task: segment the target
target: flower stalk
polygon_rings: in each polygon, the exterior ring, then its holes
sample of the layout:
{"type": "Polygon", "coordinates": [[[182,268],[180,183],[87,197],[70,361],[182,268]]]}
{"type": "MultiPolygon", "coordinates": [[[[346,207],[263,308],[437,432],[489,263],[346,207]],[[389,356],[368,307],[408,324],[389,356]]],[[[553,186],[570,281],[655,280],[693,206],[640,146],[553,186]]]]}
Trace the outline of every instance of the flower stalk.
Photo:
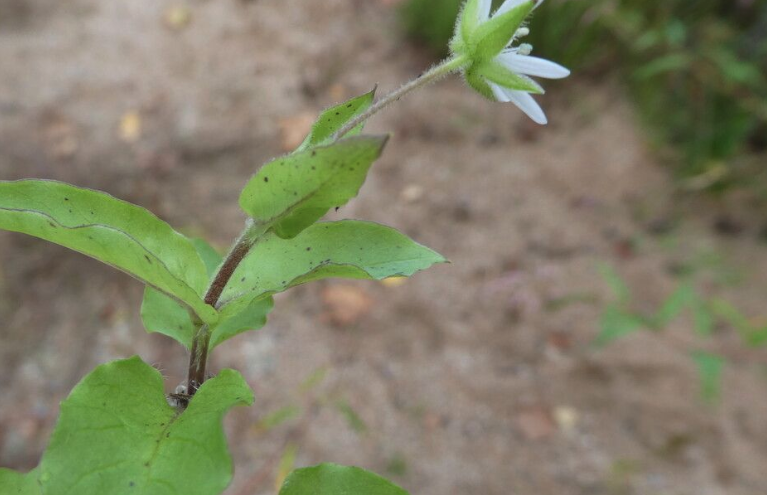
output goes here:
{"type": "Polygon", "coordinates": [[[470,61],[468,57],[459,55],[445,60],[432,68],[417,78],[403,85],[377,101],[364,112],[348,122],[335,134],[334,141],[340,139],[352,130],[385,108],[412,92],[435,82],[453,73],[460,71],[469,65],[470,61]]]}

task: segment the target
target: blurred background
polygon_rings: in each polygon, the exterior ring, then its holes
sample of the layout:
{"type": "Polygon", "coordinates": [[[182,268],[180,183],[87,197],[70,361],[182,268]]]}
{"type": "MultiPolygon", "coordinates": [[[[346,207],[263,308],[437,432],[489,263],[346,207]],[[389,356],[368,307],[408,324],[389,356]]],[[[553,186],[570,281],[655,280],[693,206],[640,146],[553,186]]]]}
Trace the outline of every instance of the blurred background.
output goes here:
{"type": "MultiPolygon", "coordinates": [[[[414,494],[661,495],[754,495],[767,493],[767,176],[767,2],[758,0],[547,0],[530,21],[532,52],[572,68],[570,79],[544,83],[549,93],[539,98],[552,123],[539,128],[514,107],[485,101],[452,77],[372,120],[367,131],[394,135],[357,200],[328,217],[368,219],[392,225],[452,260],[406,281],[317,283],[282,294],[266,328],[223,344],[212,357],[212,368],[238,368],[256,392],[256,405],[234,411],[226,421],[237,470],[227,495],[272,494],[290,468],[328,461],[359,465],[391,478],[414,494]]],[[[223,251],[245,221],[236,201],[239,191],[261,163],[298,146],[320,109],[378,86],[381,93],[390,91],[443,57],[460,2],[456,0],[169,0],[95,1],[0,0],[0,179],[49,178],[104,190],[150,209],[188,235],[205,236],[223,251]]],[[[35,467],[57,418],[59,401],[97,364],[137,354],[163,371],[170,391],[185,377],[187,354],[167,337],[145,334],[139,316],[142,287],[130,278],[75,253],[19,234],[0,233],[0,465],[25,470],[35,467]]]]}

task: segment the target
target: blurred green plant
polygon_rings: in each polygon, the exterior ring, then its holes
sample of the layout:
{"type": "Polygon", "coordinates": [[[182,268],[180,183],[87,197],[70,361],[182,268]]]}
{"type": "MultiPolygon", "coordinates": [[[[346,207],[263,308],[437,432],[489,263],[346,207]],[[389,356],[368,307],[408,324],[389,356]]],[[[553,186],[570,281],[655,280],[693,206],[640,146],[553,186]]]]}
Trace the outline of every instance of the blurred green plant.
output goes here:
{"type": "MultiPolygon", "coordinates": [[[[767,324],[753,323],[740,311],[728,302],[718,298],[707,298],[701,295],[689,280],[682,282],[677,289],[668,296],[655,313],[651,314],[641,313],[632,308],[632,299],[629,287],[610,265],[601,265],[600,270],[601,275],[613,294],[614,299],[605,306],[600,321],[600,331],[594,342],[597,347],[603,347],[619,339],[641,330],[656,332],[664,331],[684,310],[689,310],[693,319],[695,332],[700,338],[709,339],[713,337],[714,331],[718,324],[730,325],[738,334],[744,347],[749,348],[767,346],[767,324]]],[[[708,402],[716,401],[720,395],[722,371],[728,360],[725,356],[699,349],[688,352],[697,367],[702,397],[708,402]]]]}
{"type": "MultiPolygon", "coordinates": [[[[558,62],[578,72],[596,78],[615,73],[625,81],[652,141],[672,168],[683,189],[720,191],[732,186],[750,185],[767,198],[767,172],[762,165],[767,153],[767,0],[549,0],[535,12],[536,26],[525,40],[535,46],[535,52],[547,53],[556,52],[558,62]]],[[[430,46],[438,55],[442,55],[460,7],[460,0],[406,0],[399,11],[406,34],[430,46]]]]}

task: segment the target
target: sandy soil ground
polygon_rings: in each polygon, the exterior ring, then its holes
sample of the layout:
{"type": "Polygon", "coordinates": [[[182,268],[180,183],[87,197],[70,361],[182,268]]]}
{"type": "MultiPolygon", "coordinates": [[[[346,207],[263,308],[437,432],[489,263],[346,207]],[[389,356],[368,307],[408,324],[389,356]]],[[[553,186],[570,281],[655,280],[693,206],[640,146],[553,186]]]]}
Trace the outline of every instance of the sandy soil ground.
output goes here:
{"type": "MultiPolygon", "coordinates": [[[[597,269],[600,262],[612,263],[631,285],[637,310],[653,311],[678,284],[680,267],[692,267],[695,285],[708,296],[725,298],[753,318],[764,315],[767,266],[760,222],[747,198],[694,198],[679,192],[643,142],[630,108],[614,83],[573,80],[553,85],[544,100],[552,125],[538,129],[513,108],[483,101],[453,79],[414,97],[370,123],[369,132],[393,132],[394,136],[358,198],[331,218],[361,218],[393,225],[452,260],[399,285],[331,281],[295,289],[281,296],[266,328],[223,345],[212,358],[213,368],[238,368],[256,392],[256,406],[236,411],[226,420],[237,468],[228,495],[273,494],[277,465],[286,446],[298,445],[298,466],[327,461],[359,465],[390,477],[414,494],[659,495],[754,495],[767,493],[767,353],[744,350],[725,326],[710,343],[694,339],[690,317],[680,317],[662,334],[639,333],[599,351],[592,346],[601,312],[612,297],[597,269]],[[702,404],[691,352],[701,347],[729,356],[720,403],[702,404]],[[264,419],[285,407],[300,407],[300,414],[277,427],[265,428],[264,419]]],[[[343,0],[251,0],[193,1],[180,10],[168,1],[135,0],[130,2],[0,0],[0,179],[52,178],[100,189],[145,206],[189,234],[205,235],[223,249],[245,220],[236,203],[237,193],[259,164],[280,153],[291,132],[326,105],[366,91],[376,82],[384,92],[429,66],[428,58],[402,40],[387,2],[343,0]]],[[[35,467],[56,419],[58,403],[85,374],[99,363],[136,354],[163,369],[171,390],[185,374],[186,356],[180,346],[160,336],[144,334],[138,314],[142,288],[132,280],[81,256],[28,237],[2,233],[0,245],[0,465],[24,469],[35,467]]]]}

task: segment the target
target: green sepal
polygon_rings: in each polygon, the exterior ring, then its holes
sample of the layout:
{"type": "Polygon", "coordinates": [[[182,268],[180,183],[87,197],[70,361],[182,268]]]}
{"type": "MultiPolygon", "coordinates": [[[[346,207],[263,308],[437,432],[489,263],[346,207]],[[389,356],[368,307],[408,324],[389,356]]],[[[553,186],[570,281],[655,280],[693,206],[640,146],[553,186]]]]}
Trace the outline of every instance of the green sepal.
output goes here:
{"type": "Polygon", "coordinates": [[[316,147],[277,159],[263,166],[249,182],[240,196],[240,206],[254,220],[250,232],[251,237],[258,238],[270,229],[283,238],[292,238],[318,220],[331,208],[342,206],[357,195],[371,165],[380,155],[387,141],[388,136],[359,136],[340,140],[329,145],[316,147]]]}
{"type": "Polygon", "coordinates": [[[183,412],[169,406],[165,396],[161,373],[136,357],[99,366],[79,383],[61,405],[60,416],[48,446],[37,469],[26,475],[20,475],[7,471],[0,471],[0,493],[26,495],[108,494],[112,495],[193,493],[197,495],[218,495],[230,484],[233,472],[233,464],[227,449],[222,423],[224,415],[234,406],[253,404],[253,394],[240,374],[232,370],[223,370],[215,377],[205,382],[183,412]],[[9,492],[8,486],[17,490],[9,492]]]}
{"type": "Polygon", "coordinates": [[[472,67],[465,72],[465,79],[468,85],[484,97],[492,101],[496,101],[492,90],[485,79],[479,75],[477,69],[472,67]]]}
{"type": "MultiPolygon", "coordinates": [[[[464,5],[459,15],[457,24],[456,25],[456,34],[454,38],[455,42],[465,44],[469,43],[472,35],[479,25],[478,12],[479,4],[479,0],[467,0],[464,5]]],[[[452,45],[450,49],[454,49],[452,45]]]]}
{"type": "Polygon", "coordinates": [[[478,66],[473,71],[476,75],[505,88],[522,91],[534,94],[543,94],[544,90],[538,84],[528,77],[517,74],[509,70],[499,63],[495,61],[489,61],[478,66]]]}
{"type": "Polygon", "coordinates": [[[535,6],[535,2],[531,0],[500,15],[493,16],[474,31],[466,44],[472,58],[476,63],[492,59],[508,46],[517,31],[535,6]]]}
{"type": "Polygon", "coordinates": [[[357,467],[343,466],[329,463],[307,468],[296,469],[286,478],[278,495],[408,495],[407,491],[378,475],[357,467]]]}
{"type": "Polygon", "coordinates": [[[266,234],[253,247],[234,273],[221,298],[221,316],[224,320],[255,300],[313,280],[334,277],[358,279],[381,279],[396,276],[409,276],[434,264],[446,262],[445,258],[428,248],[417,243],[395,229],[370,222],[345,220],[336,222],[326,222],[313,225],[293,239],[283,239],[272,233],[266,234]]]}
{"type": "MultiPolygon", "coordinates": [[[[295,151],[299,152],[315,146],[327,144],[333,137],[347,122],[365,112],[372,104],[375,98],[376,88],[367,93],[349,100],[343,103],[327,109],[321,113],[317,120],[314,124],[309,134],[302,143],[295,151]]],[[[347,133],[344,137],[349,137],[359,135],[362,131],[364,127],[364,123],[362,123],[347,133]]]]}

